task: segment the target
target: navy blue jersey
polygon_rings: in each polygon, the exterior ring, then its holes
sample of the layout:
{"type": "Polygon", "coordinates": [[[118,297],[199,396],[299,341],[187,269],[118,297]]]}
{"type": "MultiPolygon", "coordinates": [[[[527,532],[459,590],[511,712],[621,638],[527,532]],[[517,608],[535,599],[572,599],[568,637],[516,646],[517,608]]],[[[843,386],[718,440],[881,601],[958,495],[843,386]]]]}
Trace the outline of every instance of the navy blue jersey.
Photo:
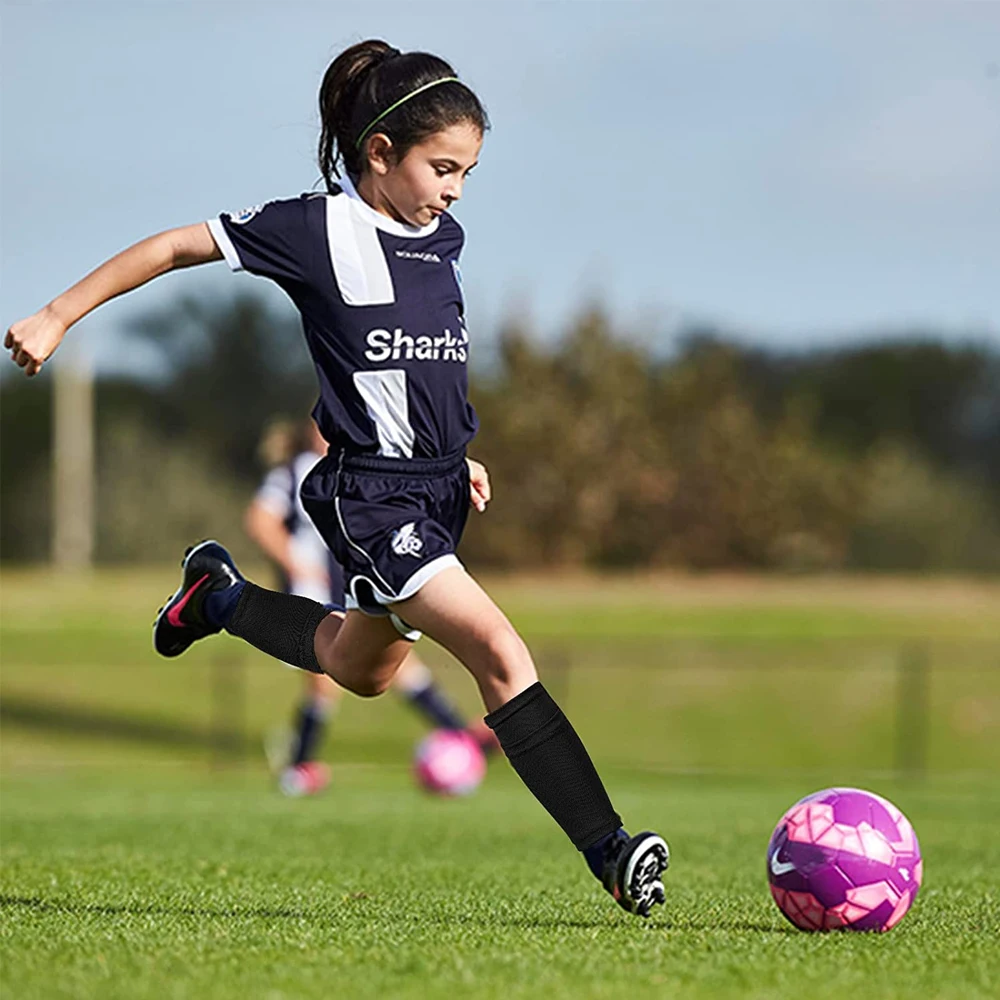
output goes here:
{"type": "Polygon", "coordinates": [[[477,417],[467,398],[467,363],[469,346],[458,264],[465,235],[456,220],[446,212],[424,228],[405,225],[380,214],[363,201],[345,177],[335,194],[305,194],[296,199],[274,201],[239,213],[224,214],[208,223],[214,238],[230,267],[275,280],[289,295],[301,313],[307,343],[319,375],[320,398],[312,415],[332,449],[397,458],[438,458],[462,451],[477,431],[477,417]]]}

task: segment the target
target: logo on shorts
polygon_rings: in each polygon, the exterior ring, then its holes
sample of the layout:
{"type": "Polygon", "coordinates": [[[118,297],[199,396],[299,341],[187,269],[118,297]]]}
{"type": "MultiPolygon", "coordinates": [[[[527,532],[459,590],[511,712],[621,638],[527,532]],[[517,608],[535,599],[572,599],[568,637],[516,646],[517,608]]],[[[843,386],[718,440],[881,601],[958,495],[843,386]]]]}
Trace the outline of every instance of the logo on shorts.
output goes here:
{"type": "Polygon", "coordinates": [[[412,522],[403,526],[393,533],[390,540],[391,548],[396,555],[402,556],[410,555],[418,558],[423,548],[423,541],[416,532],[416,524],[412,522]]]}

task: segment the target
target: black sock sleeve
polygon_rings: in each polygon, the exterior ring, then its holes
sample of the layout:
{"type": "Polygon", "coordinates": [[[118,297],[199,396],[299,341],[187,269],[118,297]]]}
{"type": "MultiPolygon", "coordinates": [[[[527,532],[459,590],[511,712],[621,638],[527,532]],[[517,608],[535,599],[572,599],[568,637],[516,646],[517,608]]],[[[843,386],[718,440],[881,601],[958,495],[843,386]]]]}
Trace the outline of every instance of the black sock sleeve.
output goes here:
{"type": "Polygon", "coordinates": [[[328,608],[308,598],[270,591],[247,581],[225,630],[243,639],[264,652],[284,662],[317,674],[324,673],[316,657],[314,645],[315,634],[320,624],[330,613],[328,608]]]}
{"type": "Polygon", "coordinates": [[[495,733],[507,757],[524,783],[569,837],[578,850],[584,850],[621,827],[622,823],[582,742],[567,718],[539,681],[484,718],[485,722],[495,733]]]}

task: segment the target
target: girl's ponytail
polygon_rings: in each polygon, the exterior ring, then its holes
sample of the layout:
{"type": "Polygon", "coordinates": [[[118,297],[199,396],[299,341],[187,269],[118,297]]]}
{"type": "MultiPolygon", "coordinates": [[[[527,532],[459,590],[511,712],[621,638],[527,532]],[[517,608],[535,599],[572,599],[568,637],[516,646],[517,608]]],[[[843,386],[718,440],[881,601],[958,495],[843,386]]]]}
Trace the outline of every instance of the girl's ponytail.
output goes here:
{"type": "Polygon", "coordinates": [[[328,191],[336,185],[339,163],[355,178],[360,177],[366,162],[365,145],[371,134],[384,133],[392,140],[396,156],[402,158],[408,149],[436,132],[463,121],[469,121],[483,132],[489,127],[485,110],[472,90],[461,82],[443,82],[456,76],[448,62],[427,53],[402,53],[385,42],[373,39],[358,43],[342,52],[326,69],[319,94],[321,129],[318,156],[320,170],[328,191]],[[414,92],[436,81],[441,83],[421,93],[414,92]]]}
{"type": "Polygon", "coordinates": [[[341,159],[349,173],[360,173],[355,162],[357,151],[353,149],[352,127],[361,86],[367,76],[381,63],[395,55],[399,56],[399,51],[381,40],[367,40],[345,50],[330,65],[325,72],[319,95],[321,130],[319,145],[319,166],[328,190],[334,186],[338,174],[336,160],[341,159]]]}

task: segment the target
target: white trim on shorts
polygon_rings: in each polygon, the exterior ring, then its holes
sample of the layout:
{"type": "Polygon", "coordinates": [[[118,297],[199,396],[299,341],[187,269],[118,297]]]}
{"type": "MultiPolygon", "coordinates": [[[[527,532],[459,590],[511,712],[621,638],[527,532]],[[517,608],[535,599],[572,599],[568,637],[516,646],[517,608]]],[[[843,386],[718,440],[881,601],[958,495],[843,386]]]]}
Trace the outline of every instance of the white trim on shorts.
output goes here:
{"type": "Polygon", "coordinates": [[[462,563],[454,553],[447,553],[432,560],[421,567],[408,579],[401,589],[395,600],[400,601],[408,599],[413,596],[428,582],[442,571],[453,566],[464,568],[462,563]]]}
{"type": "Polygon", "coordinates": [[[411,598],[428,582],[441,572],[452,567],[465,568],[455,553],[447,553],[432,560],[417,570],[406,582],[397,595],[390,595],[376,587],[370,578],[362,574],[356,574],[349,580],[345,580],[345,605],[348,611],[357,610],[371,617],[389,617],[392,623],[404,638],[414,642],[421,637],[422,633],[411,626],[389,609],[388,605],[411,598]],[[357,581],[364,581],[371,590],[376,602],[384,608],[384,615],[360,606],[354,591],[357,581]]]}
{"type": "MultiPolygon", "coordinates": [[[[346,528],[346,522],[341,512],[339,494],[341,475],[343,467],[344,454],[342,451],[338,458],[335,483],[333,490],[333,503],[337,519],[344,537],[350,546],[360,552],[369,563],[374,574],[379,577],[380,583],[388,589],[389,585],[378,572],[375,562],[365,549],[355,542],[349,535],[346,528]]],[[[345,572],[345,604],[350,591],[350,585],[346,579],[345,572]]]]}
{"type": "Polygon", "coordinates": [[[378,588],[371,579],[363,574],[355,574],[349,582],[345,582],[345,603],[349,609],[365,610],[358,604],[354,591],[354,584],[360,580],[365,581],[371,589],[376,602],[386,608],[386,613],[389,613],[388,605],[411,598],[428,582],[442,571],[453,566],[464,568],[463,564],[454,553],[447,553],[432,560],[421,567],[408,579],[397,594],[392,594],[378,588]]]}
{"type": "MultiPolygon", "coordinates": [[[[369,564],[372,572],[379,580],[381,585],[387,589],[381,593],[391,590],[390,585],[381,577],[376,566],[375,562],[365,549],[353,540],[349,535],[346,528],[346,523],[340,508],[340,497],[334,494],[334,507],[339,524],[344,537],[350,546],[362,554],[369,564]]],[[[373,589],[376,589],[373,583],[373,589]]]]}

